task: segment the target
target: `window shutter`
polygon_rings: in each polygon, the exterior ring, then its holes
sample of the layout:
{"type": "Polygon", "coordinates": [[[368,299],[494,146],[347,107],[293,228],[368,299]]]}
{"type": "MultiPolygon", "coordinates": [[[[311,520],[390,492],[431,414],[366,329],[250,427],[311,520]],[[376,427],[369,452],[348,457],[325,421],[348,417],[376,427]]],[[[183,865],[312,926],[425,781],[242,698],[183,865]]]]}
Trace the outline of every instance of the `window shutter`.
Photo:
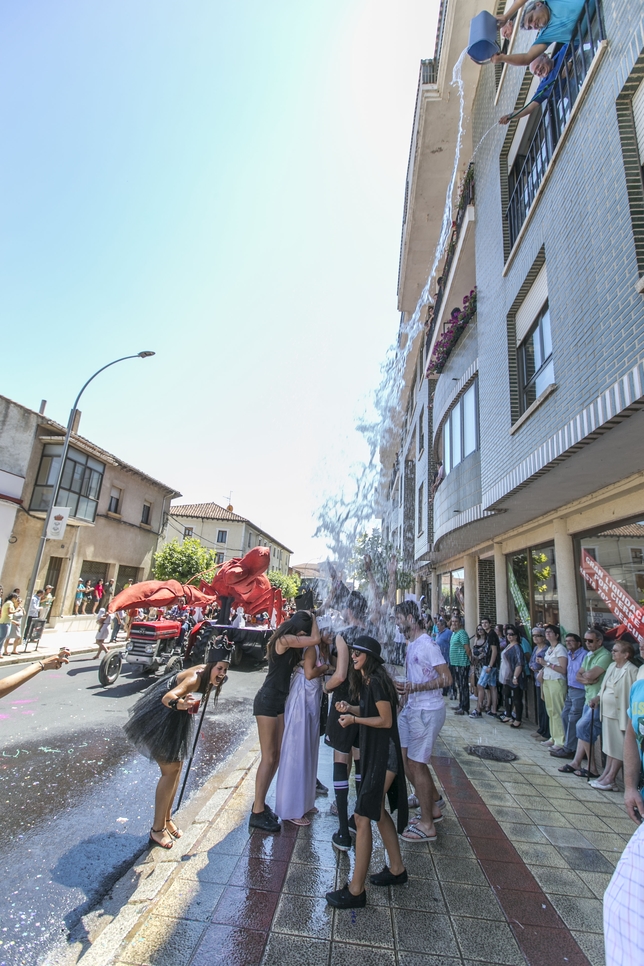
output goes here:
{"type": "Polygon", "coordinates": [[[639,86],[633,98],[632,104],[639,151],[640,161],[644,166],[644,80],[639,86]]]}
{"type": "Polygon", "coordinates": [[[548,290],[546,264],[544,264],[518,310],[515,319],[517,346],[522,342],[548,297],[548,290]]]}

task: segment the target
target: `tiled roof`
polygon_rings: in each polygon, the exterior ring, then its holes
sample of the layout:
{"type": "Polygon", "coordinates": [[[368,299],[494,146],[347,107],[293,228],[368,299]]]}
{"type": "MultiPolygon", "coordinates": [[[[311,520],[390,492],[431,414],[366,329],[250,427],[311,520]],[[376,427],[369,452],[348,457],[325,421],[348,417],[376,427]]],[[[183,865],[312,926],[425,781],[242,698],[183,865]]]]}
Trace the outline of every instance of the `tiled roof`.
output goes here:
{"type": "Polygon", "coordinates": [[[609,536],[614,537],[627,537],[644,538],[644,523],[635,523],[602,531],[601,532],[600,537],[605,537],[609,536]]]}
{"type": "Polygon", "coordinates": [[[205,503],[201,504],[172,505],[169,513],[173,516],[197,517],[201,519],[205,519],[244,522],[248,522],[245,518],[214,503],[205,503]]]}
{"type": "Polygon", "coordinates": [[[284,543],[274,538],[260,527],[248,519],[224,508],[215,503],[175,505],[170,506],[170,516],[177,518],[191,518],[222,521],[247,523],[262,536],[291,554],[293,552],[284,543]]]}

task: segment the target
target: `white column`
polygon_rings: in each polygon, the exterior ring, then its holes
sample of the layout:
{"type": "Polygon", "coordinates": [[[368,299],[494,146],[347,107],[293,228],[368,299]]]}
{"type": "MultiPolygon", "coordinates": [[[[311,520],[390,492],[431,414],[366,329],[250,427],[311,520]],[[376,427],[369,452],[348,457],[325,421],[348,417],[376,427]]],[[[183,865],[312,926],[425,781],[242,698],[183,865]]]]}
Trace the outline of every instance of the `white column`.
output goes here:
{"type": "Polygon", "coordinates": [[[567,520],[558,517],[554,522],[554,543],[560,622],[567,632],[579,633],[579,615],[576,574],[574,555],[573,541],[567,530],[567,520]]]}
{"type": "Polygon", "coordinates": [[[438,615],[439,611],[439,577],[436,570],[432,570],[431,575],[431,612],[433,616],[438,615]]]}
{"type": "Polygon", "coordinates": [[[494,543],[494,550],[495,589],[496,603],[496,622],[504,624],[509,621],[507,575],[506,560],[500,543],[494,543]]]}
{"type": "Polygon", "coordinates": [[[469,554],[464,557],[464,586],[465,608],[465,629],[470,636],[475,634],[478,621],[478,559],[475,555],[469,554]]]}

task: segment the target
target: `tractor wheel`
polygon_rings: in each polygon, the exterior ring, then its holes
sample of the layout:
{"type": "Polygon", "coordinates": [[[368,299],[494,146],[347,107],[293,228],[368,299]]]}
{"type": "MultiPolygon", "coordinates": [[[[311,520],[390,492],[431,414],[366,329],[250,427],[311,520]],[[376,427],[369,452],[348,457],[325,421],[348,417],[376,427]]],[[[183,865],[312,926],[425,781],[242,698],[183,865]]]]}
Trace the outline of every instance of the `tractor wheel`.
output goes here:
{"type": "Polygon", "coordinates": [[[183,669],[183,659],[179,656],[173,656],[167,663],[164,670],[164,674],[173,674],[177,673],[183,669]]]}
{"type": "Polygon", "coordinates": [[[101,661],[98,672],[99,681],[103,687],[107,687],[115,682],[119,676],[121,671],[123,659],[121,653],[116,650],[105,655],[101,661]]]}

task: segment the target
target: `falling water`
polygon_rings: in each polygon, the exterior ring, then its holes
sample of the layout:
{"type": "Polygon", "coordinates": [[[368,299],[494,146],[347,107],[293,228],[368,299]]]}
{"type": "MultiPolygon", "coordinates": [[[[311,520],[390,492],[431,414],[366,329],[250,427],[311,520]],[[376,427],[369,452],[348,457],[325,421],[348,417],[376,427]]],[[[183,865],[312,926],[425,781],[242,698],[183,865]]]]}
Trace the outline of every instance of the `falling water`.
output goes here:
{"type": "Polygon", "coordinates": [[[369,462],[356,468],[351,475],[352,493],[348,496],[343,493],[334,495],[325,501],[318,512],[318,525],[315,535],[324,537],[334,558],[341,566],[345,565],[353,550],[357,537],[372,524],[378,510],[378,492],[381,482],[381,472],[378,460],[380,449],[391,441],[400,428],[402,415],[398,405],[400,389],[408,357],[415,339],[424,324],[421,320],[424,307],[433,301],[430,292],[439,265],[448,244],[452,223],[452,203],[461,155],[465,115],[464,83],[462,77],[462,65],[467,52],[465,48],[454,65],[451,86],[457,86],[459,101],[459,117],[453,171],[447,188],[441,228],[430,272],[414,312],[407,322],[401,324],[396,344],[390,347],[382,367],[382,377],[374,396],[376,417],[372,422],[364,418],[356,427],[363,435],[368,445],[370,454],[369,462]]]}
{"type": "Polygon", "coordinates": [[[498,128],[498,122],[495,122],[485,133],[481,138],[475,148],[472,155],[472,161],[473,161],[481,145],[488,135],[494,130],[498,128]]]}

